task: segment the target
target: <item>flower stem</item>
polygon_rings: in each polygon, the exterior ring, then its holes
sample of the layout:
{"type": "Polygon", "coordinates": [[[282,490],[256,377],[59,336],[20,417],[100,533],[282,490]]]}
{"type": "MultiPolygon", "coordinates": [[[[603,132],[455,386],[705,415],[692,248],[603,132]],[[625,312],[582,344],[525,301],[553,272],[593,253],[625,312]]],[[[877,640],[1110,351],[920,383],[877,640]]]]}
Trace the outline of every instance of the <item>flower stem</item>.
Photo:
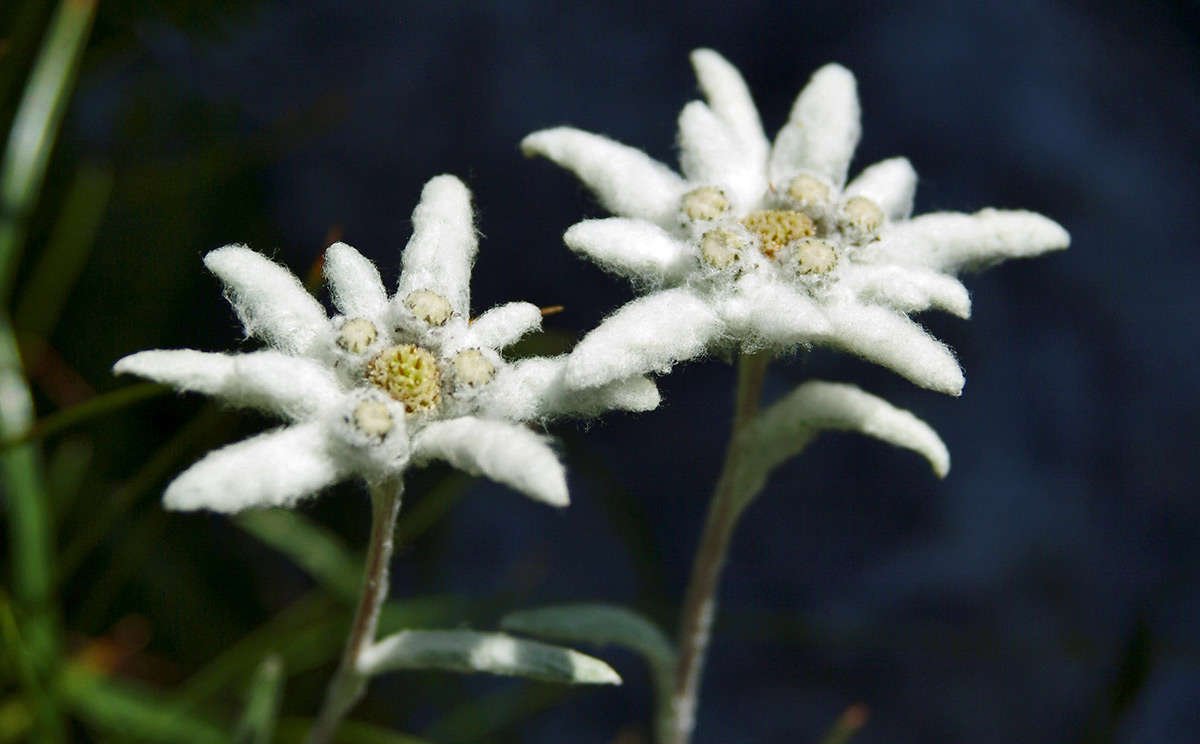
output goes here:
{"type": "Polygon", "coordinates": [[[387,596],[389,567],[394,545],[393,534],[402,499],[402,484],[397,481],[387,481],[371,488],[372,512],[372,525],[367,555],[363,590],[339,665],[327,688],[324,704],[307,739],[307,744],[328,744],[344,717],[360,699],[365,691],[367,678],[358,671],[357,662],[363,651],[374,641],[380,610],[387,596]]]}
{"type": "Polygon", "coordinates": [[[703,533],[695,557],[682,611],[678,638],[679,646],[670,729],[662,734],[663,744],[688,744],[694,727],[703,666],[709,642],[718,586],[733,532],[747,500],[739,497],[734,485],[742,449],[737,446],[738,437],[758,412],[764,377],[770,358],[767,354],[742,355],[739,360],[734,419],[724,462],[709,508],[703,533]]]}

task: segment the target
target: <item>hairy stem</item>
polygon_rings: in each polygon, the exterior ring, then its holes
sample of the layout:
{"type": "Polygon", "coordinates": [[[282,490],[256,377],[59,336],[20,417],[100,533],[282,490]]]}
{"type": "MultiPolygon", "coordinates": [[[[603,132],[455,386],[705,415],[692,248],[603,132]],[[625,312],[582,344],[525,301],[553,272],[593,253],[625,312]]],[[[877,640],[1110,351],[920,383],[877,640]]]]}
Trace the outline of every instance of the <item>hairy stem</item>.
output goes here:
{"type": "Polygon", "coordinates": [[[747,500],[739,497],[735,485],[741,451],[737,444],[737,438],[758,412],[764,376],[770,358],[763,354],[751,354],[739,358],[734,420],[722,470],[710,504],[703,533],[695,557],[682,611],[678,638],[679,648],[669,730],[662,734],[663,744],[688,744],[693,730],[704,662],[709,642],[718,586],[733,532],[747,500]]]}
{"type": "Polygon", "coordinates": [[[401,505],[402,487],[399,481],[388,481],[371,489],[373,514],[371,532],[366,561],[364,586],[339,665],[327,688],[325,701],[307,740],[308,744],[327,744],[332,738],[343,718],[361,698],[366,688],[367,678],[358,671],[357,662],[363,651],[374,641],[380,611],[388,593],[389,566],[394,544],[393,537],[396,519],[401,505]]]}

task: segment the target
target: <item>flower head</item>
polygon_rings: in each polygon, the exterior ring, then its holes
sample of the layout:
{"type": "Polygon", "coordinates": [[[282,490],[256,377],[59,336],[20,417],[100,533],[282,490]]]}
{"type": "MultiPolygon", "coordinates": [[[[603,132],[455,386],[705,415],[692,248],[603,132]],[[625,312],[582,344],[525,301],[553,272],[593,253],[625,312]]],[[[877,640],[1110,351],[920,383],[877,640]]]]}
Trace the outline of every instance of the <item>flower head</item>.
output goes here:
{"type": "Polygon", "coordinates": [[[332,319],[289,271],[245,246],[228,246],[209,253],[204,262],[223,283],[248,336],[263,340],[269,348],[236,355],[188,350],[158,350],[136,353],[117,362],[114,369],[281,416],[289,425],[212,452],[170,483],[164,498],[168,508],[234,511],[254,506],[289,505],[343,479],[358,476],[372,483],[399,477],[407,467],[438,458],[471,473],[486,475],[555,506],[568,502],[562,466],[543,438],[517,423],[563,415],[594,416],[608,409],[647,410],[658,405],[658,393],[652,382],[638,375],[591,391],[572,391],[562,383],[566,357],[506,361],[500,352],[542,323],[539,309],[530,303],[511,302],[469,319],[469,277],[477,245],[468,190],[456,177],[438,176],[427,184],[413,216],[414,233],[404,252],[398,291],[389,298],[375,266],[350,246],[337,242],[326,251],[324,269],[337,313],[332,319]]]}
{"type": "Polygon", "coordinates": [[[847,184],[847,170],[860,135],[860,114],[855,79],[849,71],[833,63],[818,70],[795,102],[788,121],[770,144],[746,85],[736,69],[712,50],[697,50],[691,58],[707,102],[690,102],[678,117],[681,175],[638,151],[598,135],[564,127],[532,133],[521,144],[526,154],[543,156],[573,171],[617,217],[577,223],[563,236],[568,246],[646,289],[647,294],[616,311],[578,345],[567,364],[567,383],[584,389],[645,371],[666,371],[672,364],[724,347],[785,350],[802,345],[820,344],[846,350],[893,369],[919,385],[952,394],[961,392],[963,375],[952,352],[907,316],[933,307],[966,318],[971,307],[966,289],[953,277],[957,271],[1067,247],[1070,236],[1055,222],[1033,212],[986,209],[975,214],[937,213],[910,218],[917,176],[906,158],[894,158],[869,166],[847,184]]]}

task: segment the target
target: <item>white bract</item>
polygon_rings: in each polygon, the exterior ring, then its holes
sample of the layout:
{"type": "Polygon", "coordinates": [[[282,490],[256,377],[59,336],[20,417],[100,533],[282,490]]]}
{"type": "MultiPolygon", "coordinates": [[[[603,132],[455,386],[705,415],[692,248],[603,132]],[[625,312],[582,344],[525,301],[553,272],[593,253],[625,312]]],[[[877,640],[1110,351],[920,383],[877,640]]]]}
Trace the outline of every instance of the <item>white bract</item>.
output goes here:
{"type": "Polygon", "coordinates": [[[568,246],[644,288],[648,293],[618,310],[587,336],[572,353],[567,368],[567,383],[585,389],[647,371],[667,371],[673,364],[721,348],[786,350],[816,344],[843,349],[888,367],[921,386],[956,395],[962,391],[963,375],[953,353],[907,316],[931,308],[968,318],[971,307],[966,289],[953,276],[955,272],[1068,247],[1069,234],[1052,220],[1031,212],[987,209],[975,214],[937,213],[910,218],[917,176],[906,158],[892,158],[872,165],[847,184],[847,170],[860,135],[860,113],[854,76],[833,63],[818,70],[799,96],[773,144],[767,141],[750,93],[737,70],[712,50],[697,50],[691,58],[707,102],[690,102],[678,117],[681,176],[637,150],[595,134],[564,127],[535,132],[521,143],[525,154],[543,156],[573,171],[617,218],[584,221],[571,227],[563,237],[568,246]]]}
{"type": "Polygon", "coordinates": [[[469,191],[457,178],[443,175],[430,180],[413,215],[414,233],[403,254],[398,291],[389,299],[376,267],[349,245],[335,243],[325,254],[324,270],[338,314],[331,318],[290,271],[244,246],[228,246],[207,254],[205,264],[222,282],[247,334],[266,342],[269,348],[238,355],[187,350],[154,350],[134,354],[117,362],[114,369],[278,415],[290,425],[214,451],[180,475],[168,488],[163,501],[170,508],[232,512],[256,506],[287,506],[334,483],[357,475],[371,483],[399,477],[407,467],[439,458],[469,473],[485,475],[552,505],[568,503],[563,468],[544,438],[518,423],[561,415],[593,416],[610,409],[650,410],[659,403],[657,388],[639,375],[588,391],[572,391],[563,384],[566,357],[529,359],[508,363],[499,352],[542,324],[539,308],[526,302],[504,304],[469,320],[469,277],[477,247],[469,191]]]}

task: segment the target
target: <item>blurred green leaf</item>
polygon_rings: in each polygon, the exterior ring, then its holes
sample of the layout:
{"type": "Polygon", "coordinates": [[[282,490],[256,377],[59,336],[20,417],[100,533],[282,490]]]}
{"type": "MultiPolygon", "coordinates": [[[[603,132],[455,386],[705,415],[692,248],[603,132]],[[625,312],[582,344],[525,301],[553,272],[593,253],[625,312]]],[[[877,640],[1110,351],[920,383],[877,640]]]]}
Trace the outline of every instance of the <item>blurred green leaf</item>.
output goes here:
{"type": "Polygon", "coordinates": [[[629,608],[604,603],[579,603],[544,607],[511,613],[501,620],[501,627],[505,630],[569,643],[615,644],[637,652],[656,665],[674,666],[675,650],[664,633],[652,622],[629,608]]]}
{"type": "Polygon", "coordinates": [[[96,233],[106,212],[113,185],[113,175],[110,169],[91,164],[79,167],[53,226],[45,248],[34,266],[21,294],[14,316],[14,323],[19,332],[41,339],[48,339],[56,325],[65,304],[91,252],[96,233]]]}
{"type": "Polygon", "coordinates": [[[401,545],[410,544],[440,520],[459,502],[474,479],[459,471],[450,471],[435,486],[410,508],[402,510],[396,525],[395,536],[396,542],[401,545]]]}
{"type": "Polygon", "coordinates": [[[23,433],[0,442],[0,452],[19,445],[48,437],[61,431],[99,417],[111,414],[146,400],[164,395],[171,390],[163,385],[152,383],[142,383],[121,388],[92,398],[75,406],[58,411],[39,420],[23,433]]]}
{"type": "Polygon", "coordinates": [[[81,489],[93,460],[94,447],[90,439],[85,437],[67,437],[56,446],[50,455],[46,464],[46,490],[53,505],[56,521],[61,522],[62,517],[69,512],[81,489]]]}
{"type": "Polygon", "coordinates": [[[373,675],[400,669],[435,669],[466,673],[484,672],[492,674],[525,677],[564,684],[620,684],[620,677],[604,662],[573,650],[532,641],[526,641],[502,634],[460,630],[448,631],[431,631],[402,631],[379,641],[367,649],[360,658],[358,666],[362,674],[373,675]]]}
{"type": "Polygon", "coordinates": [[[281,701],[284,677],[282,660],[276,655],[270,655],[261,663],[251,683],[243,715],[235,729],[233,737],[234,744],[270,744],[274,737],[279,707],[281,701]]]}
{"type": "Polygon", "coordinates": [[[227,744],[229,738],[221,726],[204,717],[183,711],[168,700],[138,686],[100,675],[74,664],[64,671],[59,681],[58,690],[72,712],[91,725],[119,737],[148,742],[163,742],[167,744],[227,744]]]}
{"type": "Polygon", "coordinates": [[[234,522],[241,528],[287,556],[308,573],[321,585],[336,596],[351,603],[356,600],[362,579],[362,560],[355,557],[336,536],[294,511],[283,509],[245,511],[234,518],[234,522]]]}

